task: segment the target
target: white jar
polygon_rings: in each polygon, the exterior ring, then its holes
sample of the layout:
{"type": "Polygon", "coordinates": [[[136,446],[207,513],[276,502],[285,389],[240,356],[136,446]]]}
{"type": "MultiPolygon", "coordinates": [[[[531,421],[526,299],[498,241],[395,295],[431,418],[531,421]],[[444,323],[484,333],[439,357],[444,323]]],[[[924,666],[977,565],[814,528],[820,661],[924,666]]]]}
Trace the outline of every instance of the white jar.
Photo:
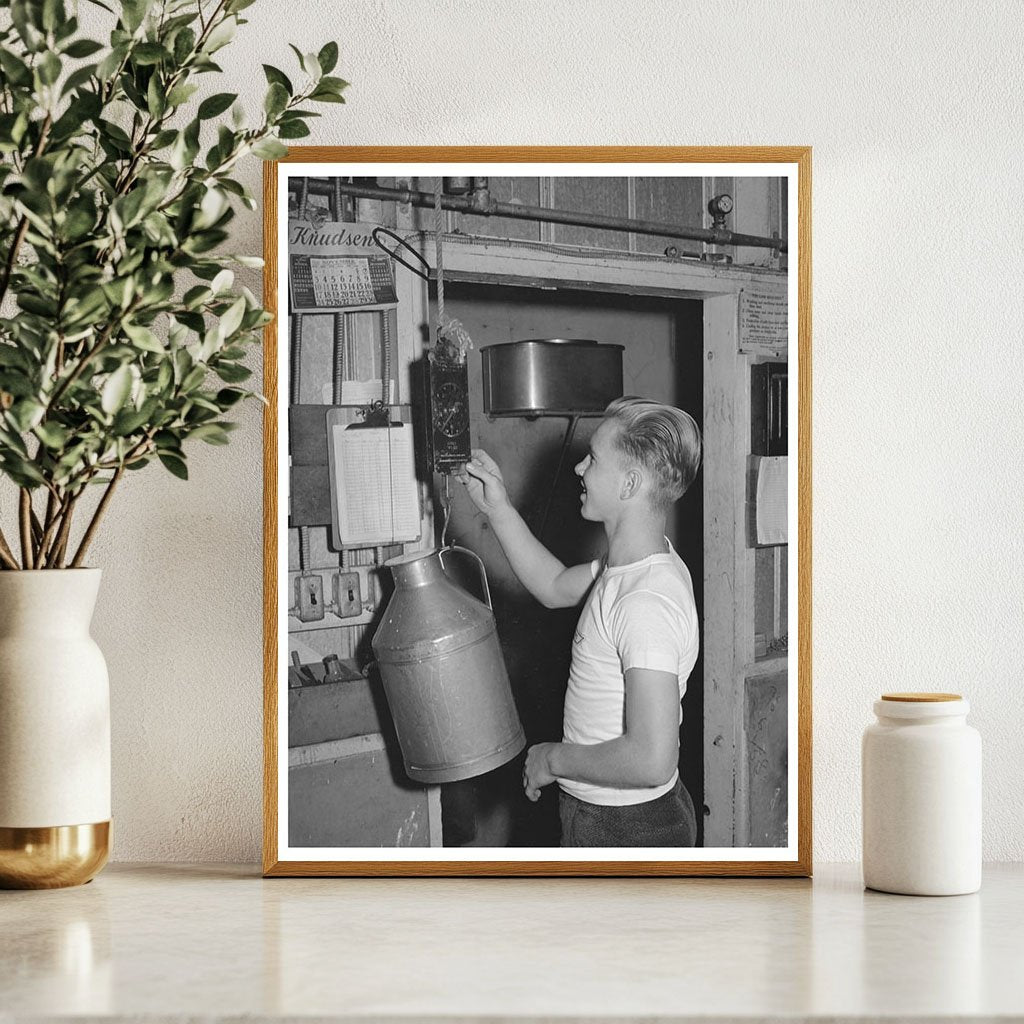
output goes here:
{"type": "Polygon", "coordinates": [[[873,707],[878,720],[865,730],[862,747],[863,855],[864,884],[871,889],[914,895],[957,895],[978,891],[981,883],[981,740],[977,731],[965,723],[970,705],[958,695],[941,693],[886,693],[873,707]]]}

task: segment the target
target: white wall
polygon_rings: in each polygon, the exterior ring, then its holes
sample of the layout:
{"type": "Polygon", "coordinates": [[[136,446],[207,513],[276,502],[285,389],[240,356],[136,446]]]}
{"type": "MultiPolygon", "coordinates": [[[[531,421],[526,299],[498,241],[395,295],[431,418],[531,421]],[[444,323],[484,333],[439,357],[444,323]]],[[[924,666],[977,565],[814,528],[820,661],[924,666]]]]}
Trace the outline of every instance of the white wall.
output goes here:
{"type": "MultiPolygon", "coordinates": [[[[344,54],[337,73],[353,82],[347,106],[326,108],[309,143],[321,144],[808,144],[814,146],[814,575],[815,857],[820,861],[859,858],[859,741],[875,695],[889,689],[953,689],[968,696],[985,743],[985,855],[995,859],[1024,859],[1022,568],[1020,492],[1024,472],[1018,394],[1024,385],[1024,217],[1021,204],[1022,21],[1017,3],[759,3],[560,0],[558,4],[519,2],[260,0],[222,61],[226,74],[215,90],[238,90],[255,110],[264,90],[260,62],[291,68],[290,40],[306,51],[337,38],[344,54]]],[[[106,572],[94,634],[108,656],[113,688],[115,855],[116,859],[257,860],[261,827],[261,437],[256,406],[230,448],[196,451],[188,485],[153,469],[128,482],[93,558],[106,572]]],[[[259,215],[238,218],[236,249],[259,252],[259,215]]]]}

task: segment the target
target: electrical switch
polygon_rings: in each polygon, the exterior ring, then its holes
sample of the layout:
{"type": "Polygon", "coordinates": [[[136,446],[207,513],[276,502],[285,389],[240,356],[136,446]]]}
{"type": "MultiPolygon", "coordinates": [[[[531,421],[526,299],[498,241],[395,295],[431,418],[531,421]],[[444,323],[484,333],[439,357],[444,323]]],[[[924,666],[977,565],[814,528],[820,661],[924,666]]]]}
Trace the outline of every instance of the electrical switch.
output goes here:
{"type": "Polygon", "coordinates": [[[322,577],[316,574],[302,574],[295,579],[296,594],[296,603],[298,607],[298,617],[301,622],[310,622],[323,620],[325,614],[322,577]]]}
{"type": "Polygon", "coordinates": [[[362,605],[359,574],[355,572],[338,572],[333,576],[334,606],[337,615],[342,618],[356,617],[362,613],[362,605]]]}

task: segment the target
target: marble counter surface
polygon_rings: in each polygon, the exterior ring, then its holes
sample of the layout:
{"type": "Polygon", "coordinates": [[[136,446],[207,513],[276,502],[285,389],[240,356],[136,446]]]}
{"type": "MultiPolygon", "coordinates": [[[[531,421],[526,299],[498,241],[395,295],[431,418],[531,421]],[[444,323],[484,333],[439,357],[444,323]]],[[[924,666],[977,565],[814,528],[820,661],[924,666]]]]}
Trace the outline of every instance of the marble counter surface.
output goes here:
{"type": "Polygon", "coordinates": [[[862,890],[858,865],[819,865],[814,880],[261,879],[255,865],[111,865],[91,885],[69,890],[0,893],[0,1021],[15,1022],[74,1015],[162,1021],[289,1018],[514,1020],[584,1019],[875,1018],[918,1020],[943,1016],[1024,1019],[1024,865],[989,865],[980,894],[947,898],[897,897],[862,890]]]}

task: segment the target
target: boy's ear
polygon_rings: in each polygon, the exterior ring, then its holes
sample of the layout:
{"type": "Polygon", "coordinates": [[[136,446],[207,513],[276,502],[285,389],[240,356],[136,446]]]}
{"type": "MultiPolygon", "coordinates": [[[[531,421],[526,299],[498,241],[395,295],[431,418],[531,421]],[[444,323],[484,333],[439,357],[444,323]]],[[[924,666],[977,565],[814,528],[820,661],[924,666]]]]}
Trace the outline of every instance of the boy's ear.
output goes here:
{"type": "Polygon", "coordinates": [[[638,496],[642,490],[644,481],[643,474],[639,469],[634,467],[626,471],[624,476],[620,492],[620,500],[629,500],[638,496]]]}

